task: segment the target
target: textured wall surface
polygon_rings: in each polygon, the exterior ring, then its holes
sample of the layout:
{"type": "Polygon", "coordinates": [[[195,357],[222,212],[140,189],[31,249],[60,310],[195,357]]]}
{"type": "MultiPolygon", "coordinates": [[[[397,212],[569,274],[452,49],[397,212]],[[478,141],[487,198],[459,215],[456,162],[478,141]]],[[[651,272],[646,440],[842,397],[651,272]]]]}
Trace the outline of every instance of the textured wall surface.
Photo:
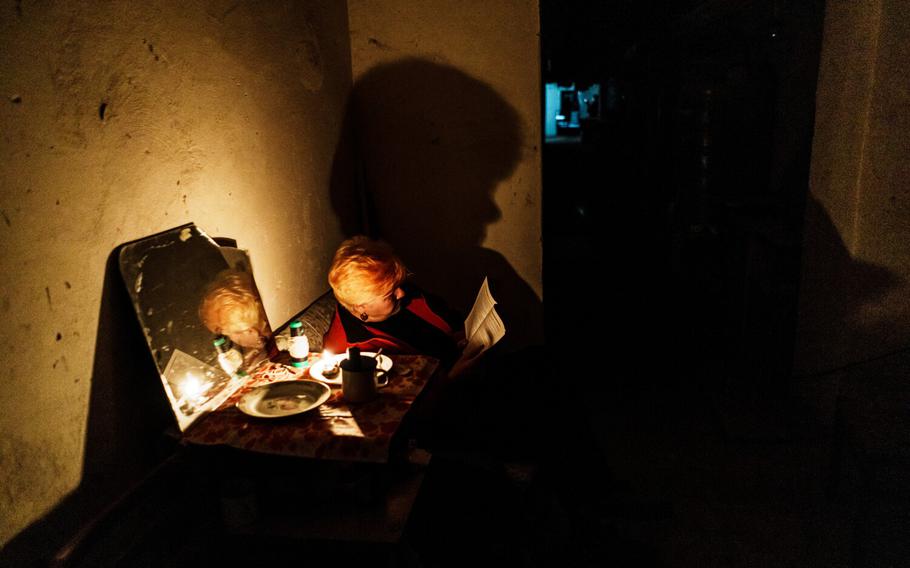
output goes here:
{"type": "Polygon", "coordinates": [[[239,3],[216,0],[185,2],[4,2],[0,19],[0,263],[0,309],[4,322],[0,332],[4,369],[0,404],[0,546],[80,484],[94,357],[109,350],[110,338],[97,336],[106,259],[116,245],[193,220],[213,236],[232,236],[251,252],[260,289],[272,324],[279,325],[327,288],[324,274],[342,232],[331,208],[328,186],[350,83],[350,57],[345,4],[334,0],[310,0],[292,3],[239,3]]]}
{"type": "Polygon", "coordinates": [[[510,326],[509,335],[518,344],[539,340],[541,285],[541,191],[539,142],[541,135],[538,2],[534,0],[470,1],[350,0],[349,11],[358,147],[364,166],[364,183],[374,200],[378,234],[390,241],[402,254],[419,281],[461,308],[469,307],[485,273],[490,276],[493,291],[510,326]]]}
{"type": "Polygon", "coordinates": [[[910,15],[904,2],[893,0],[871,0],[867,2],[828,1],[818,83],[816,125],[813,146],[810,195],[807,210],[796,371],[809,372],[833,368],[906,347],[910,342],[910,216],[910,136],[910,85],[905,77],[910,63],[910,15]]]}

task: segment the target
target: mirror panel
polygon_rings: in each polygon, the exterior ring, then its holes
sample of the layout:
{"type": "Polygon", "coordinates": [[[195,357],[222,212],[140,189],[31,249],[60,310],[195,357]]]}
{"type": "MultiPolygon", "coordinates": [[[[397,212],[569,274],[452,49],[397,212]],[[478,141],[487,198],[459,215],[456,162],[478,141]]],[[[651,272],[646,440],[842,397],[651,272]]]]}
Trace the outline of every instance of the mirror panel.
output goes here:
{"type": "Polygon", "coordinates": [[[243,381],[243,377],[275,353],[274,338],[251,271],[249,259],[244,251],[219,245],[193,223],[123,245],[119,254],[120,270],[181,431],[204,413],[217,407],[243,381]]]}

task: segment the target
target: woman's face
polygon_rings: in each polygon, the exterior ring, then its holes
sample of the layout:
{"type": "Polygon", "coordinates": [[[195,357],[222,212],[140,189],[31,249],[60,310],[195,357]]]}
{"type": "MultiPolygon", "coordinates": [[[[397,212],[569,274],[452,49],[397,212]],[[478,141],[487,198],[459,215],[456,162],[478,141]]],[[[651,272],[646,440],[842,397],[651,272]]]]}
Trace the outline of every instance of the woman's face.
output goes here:
{"type": "Polygon", "coordinates": [[[264,344],[264,340],[257,329],[251,327],[241,328],[237,327],[235,328],[228,328],[222,329],[222,333],[227,336],[234,343],[246,348],[260,347],[264,344]]]}
{"type": "Polygon", "coordinates": [[[384,321],[399,311],[400,307],[400,301],[405,295],[404,291],[399,287],[395,287],[392,291],[385,295],[377,298],[366,303],[354,306],[354,315],[363,321],[372,322],[384,321]],[[367,319],[363,319],[362,314],[366,314],[367,319]]]}
{"type": "Polygon", "coordinates": [[[238,310],[234,310],[226,313],[222,313],[223,318],[220,327],[220,332],[228,337],[234,343],[246,348],[261,348],[264,344],[264,339],[261,332],[263,327],[260,322],[249,318],[250,314],[246,312],[238,310]]]}

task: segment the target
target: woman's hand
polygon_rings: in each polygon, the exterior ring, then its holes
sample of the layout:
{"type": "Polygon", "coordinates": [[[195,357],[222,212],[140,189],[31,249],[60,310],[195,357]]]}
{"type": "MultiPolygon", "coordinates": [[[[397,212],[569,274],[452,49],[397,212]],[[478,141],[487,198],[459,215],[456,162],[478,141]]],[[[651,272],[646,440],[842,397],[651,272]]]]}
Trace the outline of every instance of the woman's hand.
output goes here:
{"type": "MultiPolygon", "coordinates": [[[[462,355],[453,365],[448,374],[449,378],[455,378],[469,371],[482,357],[483,351],[479,346],[474,346],[467,350],[463,351],[462,355]]],[[[459,343],[459,347],[465,347],[467,342],[464,340],[459,343]]]]}

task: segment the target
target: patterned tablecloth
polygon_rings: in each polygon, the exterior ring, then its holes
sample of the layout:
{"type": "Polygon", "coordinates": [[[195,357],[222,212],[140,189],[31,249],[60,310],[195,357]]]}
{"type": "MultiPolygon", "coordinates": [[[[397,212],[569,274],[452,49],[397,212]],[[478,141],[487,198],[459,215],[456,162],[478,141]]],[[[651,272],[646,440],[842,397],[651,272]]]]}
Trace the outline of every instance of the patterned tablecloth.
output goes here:
{"type": "MultiPolygon", "coordinates": [[[[245,394],[257,386],[282,380],[309,378],[308,368],[298,375],[278,363],[269,363],[254,373],[249,381],[216,410],[201,419],[184,433],[183,439],[191,444],[224,445],[257,452],[323,459],[372,462],[388,462],[391,441],[411,406],[438,367],[438,361],[430,356],[391,356],[395,364],[387,387],[380,390],[377,398],[367,403],[348,405],[343,400],[340,386],[332,386],[332,397],[319,408],[299,415],[277,419],[261,419],[248,416],[237,409],[234,404],[245,394]]],[[[310,354],[310,363],[318,361],[318,354],[310,354]]]]}

